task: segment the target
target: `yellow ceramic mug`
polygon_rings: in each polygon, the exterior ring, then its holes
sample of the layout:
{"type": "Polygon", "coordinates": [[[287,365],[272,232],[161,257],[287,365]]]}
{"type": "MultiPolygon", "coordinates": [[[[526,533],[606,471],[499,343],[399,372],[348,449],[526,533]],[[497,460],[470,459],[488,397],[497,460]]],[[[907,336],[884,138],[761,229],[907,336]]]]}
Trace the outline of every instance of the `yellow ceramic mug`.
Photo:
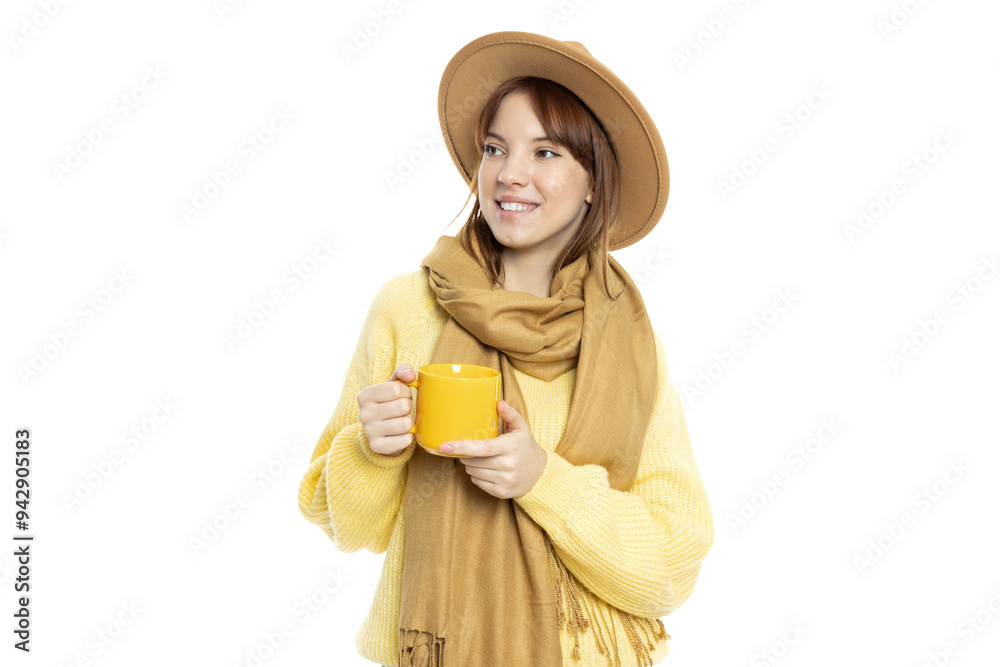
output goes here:
{"type": "Polygon", "coordinates": [[[440,444],[457,440],[480,440],[498,437],[498,423],[497,404],[501,397],[501,373],[494,369],[478,365],[438,363],[421,366],[418,370],[416,380],[403,383],[417,389],[415,426],[408,432],[414,433],[417,444],[431,454],[449,457],[465,457],[460,455],[446,454],[439,451],[440,444]]]}

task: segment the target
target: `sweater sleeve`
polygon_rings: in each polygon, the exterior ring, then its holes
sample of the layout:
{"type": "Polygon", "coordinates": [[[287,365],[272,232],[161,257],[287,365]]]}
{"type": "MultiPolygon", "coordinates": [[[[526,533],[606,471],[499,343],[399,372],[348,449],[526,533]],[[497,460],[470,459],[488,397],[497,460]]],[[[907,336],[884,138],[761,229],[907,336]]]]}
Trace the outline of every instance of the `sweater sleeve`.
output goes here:
{"type": "Polygon", "coordinates": [[[545,530],[568,570],[593,593],[615,607],[640,617],[655,618],[673,612],[691,594],[702,562],[714,539],[714,529],[709,504],[694,460],[680,400],[669,374],[662,342],[655,332],[658,367],[658,379],[654,408],[635,481],[627,493],[609,487],[607,469],[598,465],[576,466],[554,452],[549,452],[545,470],[532,489],[516,501],[545,530]]]}
{"type": "Polygon", "coordinates": [[[312,453],[309,466],[299,486],[299,509],[307,520],[320,526],[340,551],[351,552],[366,548],[375,553],[387,551],[389,539],[403,496],[408,459],[413,455],[414,443],[396,457],[378,454],[369,447],[368,440],[358,416],[357,394],[367,386],[388,381],[397,366],[396,362],[410,323],[405,316],[406,275],[395,277],[384,284],[372,302],[345,377],[339,401],[312,453]]]}

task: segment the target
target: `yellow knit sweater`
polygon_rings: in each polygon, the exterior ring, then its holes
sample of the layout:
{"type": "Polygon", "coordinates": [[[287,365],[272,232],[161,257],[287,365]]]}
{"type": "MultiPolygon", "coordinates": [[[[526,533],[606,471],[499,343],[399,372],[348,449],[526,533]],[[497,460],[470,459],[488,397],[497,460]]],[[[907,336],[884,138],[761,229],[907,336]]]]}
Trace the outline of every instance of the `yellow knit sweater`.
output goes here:
{"type": "MultiPolygon", "coordinates": [[[[610,489],[606,469],[597,465],[575,466],[554,452],[565,429],[576,368],[547,383],[514,369],[525,401],[532,436],[548,453],[547,467],[531,491],[516,501],[549,536],[567,569],[576,577],[581,605],[594,623],[576,638],[566,626],[560,631],[564,665],[584,667],[610,665],[629,667],[660,662],[667,654],[669,636],[644,635],[652,663],[640,658],[630,647],[628,633],[611,606],[651,620],[672,612],[689,597],[715,534],[711,512],[693,455],[678,394],[669,377],[662,341],[654,331],[658,364],[658,381],[654,408],[635,482],[628,493],[610,489]]],[[[379,290],[369,310],[345,378],[340,399],[313,452],[298,494],[302,515],[322,528],[340,551],[353,552],[365,547],[373,553],[387,552],[372,606],[358,633],[356,647],[364,658],[385,665],[397,666],[399,604],[403,557],[404,522],[401,506],[413,444],[396,458],[373,453],[358,418],[357,394],[368,385],[386,382],[399,364],[408,363],[415,368],[428,363],[448,315],[429,287],[425,268],[391,278],[379,290]]]]}

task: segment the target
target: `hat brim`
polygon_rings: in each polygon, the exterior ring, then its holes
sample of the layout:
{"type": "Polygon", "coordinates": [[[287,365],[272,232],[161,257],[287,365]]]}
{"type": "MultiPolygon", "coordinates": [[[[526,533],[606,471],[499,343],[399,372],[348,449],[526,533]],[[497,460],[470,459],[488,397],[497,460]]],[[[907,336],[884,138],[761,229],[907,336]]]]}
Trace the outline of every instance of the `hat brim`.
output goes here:
{"type": "Polygon", "coordinates": [[[610,229],[609,248],[616,250],[635,243],[651,231],[663,213],[669,192],[669,172],[665,148],[654,122],[636,96],[618,77],[581,47],[541,35],[514,31],[487,34],[467,44],[448,63],[440,83],[438,105],[439,120],[445,143],[458,169],[470,184],[480,151],[474,140],[473,127],[483,102],[504,82],[518,76],[534,76],[549,79],[567,88],[584,101],[604,128],[614,149],[619,166],[621,189],[618,215],[610,229]]]}

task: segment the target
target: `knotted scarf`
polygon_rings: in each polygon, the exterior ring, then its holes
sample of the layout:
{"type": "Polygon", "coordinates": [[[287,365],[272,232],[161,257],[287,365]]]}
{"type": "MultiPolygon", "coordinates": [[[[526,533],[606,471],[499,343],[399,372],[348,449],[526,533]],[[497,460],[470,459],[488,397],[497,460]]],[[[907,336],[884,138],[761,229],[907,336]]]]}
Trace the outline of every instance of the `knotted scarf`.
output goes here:
{"type": "MultiPolygon", "coordinates": [[[[422,262],[437,301],[450,315],[428,363],[457,363],[487,366],[501,371],[503,399],[527,420],[528,414],[512,368],[547,381],[577,367],[565,432],[555,451],[574,465],[597,464],[607,469],[611,488],[627,492],[635,479],[656,389],[657,366],[652,328],[638,289],[618,262],[607,254],[612,300],[603,289],[601,252],[592,249],[561,269],[552,280],[550,297],[494,288],[485,271],[454,237],[442,235],[422,262]]],[[[565,569],[546,534],[513,499],[498,499],[475,485],[459,459],[432,455],[417,447],[408,465],[403,505],[405,532],[400,618],[399,667],[495,667],[499,665],[546,667],[562,665],[559,629],[568,617],[578,630],[586,628],[572,575],[565,569]]]]}

